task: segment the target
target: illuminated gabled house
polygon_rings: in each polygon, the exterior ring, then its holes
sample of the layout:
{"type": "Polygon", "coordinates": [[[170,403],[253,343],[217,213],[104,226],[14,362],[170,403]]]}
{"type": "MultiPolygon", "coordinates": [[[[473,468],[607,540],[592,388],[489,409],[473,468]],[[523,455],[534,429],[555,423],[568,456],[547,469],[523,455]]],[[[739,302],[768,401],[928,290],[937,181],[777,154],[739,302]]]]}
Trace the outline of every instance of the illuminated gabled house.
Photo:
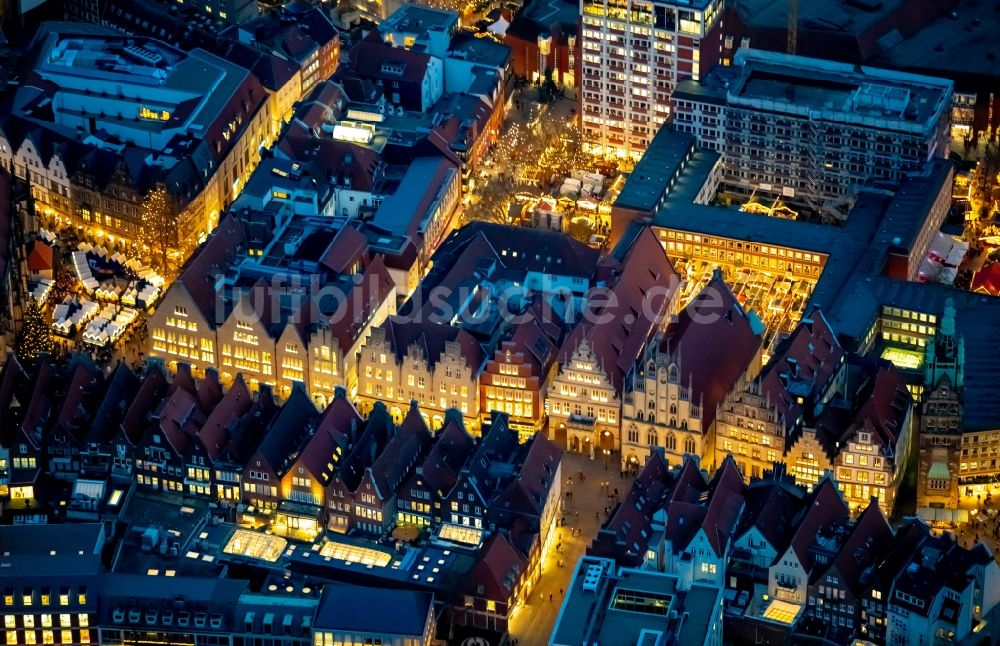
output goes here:
{"type": "Polygon", "coordinates": [[[481,438],[476,450],[458,476],[458,480],[452,490],[442,498],[442,519],[439,535],[441,539],[479,546],[490,528],[488,519],[489,505],[505,484],[515,477],[516,472],[515,455],[518,444],[517,434],[508,426],[506,416],[497,414],[481,438]]]}
{"type": "Polygon", "coordinates": [[[5,501],[10,495],[9,486],[12,467],[12,454],[13,444],[18,434],[30,393],[31,383],[28,373],[13,354],[8,354],[0,375],[0,409],[6,411],[0,421],[0,501],[5,501]]]}
{"type": "Polygon", "coordinates": [[[316,422],[310,436],[297,452],[293,463],[281,479],[281,494],[283,501],[275,521],[276,525],[283,522],[288,529],[287,535],[309,537],[319,532],[325,524],[326,487],[330,483],[338,464],[357,439],[362,418],[347,399],[344,389],[338,389],[334,399],[327,407],[316,422]],[[294,533],[288,522],[290,509],[298,510],[294,533]]]}
{"type": "Polygon", "coordinates": [[[28,372],[22,370],[16,360],[11,359],[5,367],[5,387],[9,387],[11,392],[9,399],[12,423],[4,425],[4,442],[7,449],[8,478],[6,483],[11,506],[26,506],[35,500],[35,486],[41,467],[42,459],[41,434],[48,417],[49,404],[47,391],[54,378],[54,370],[47,361],[40,362],[33,382],[28,376],[28,372]]]}
{"type": "Polygon", "coordinates": [[[566,445],[568,450],[590,455],[611,453],[621,446],[621,406],[628,375],[648,344],[677,308],[680,280],[657,237],[648,226],[633,223],[609,256],[602,257],[592,280],[592,286],[606,290],[605,295],[590,299],[582,318],[562,343],[558,357],[559,369],[548,389],[546,404],[549,420],[549,436],[566,445]]]}
{"type": "Polygon", "coordinates": [[[529,566],[526,556],[502,533],[494,533],[480,550],[478,560],[467,578],[464,588],[464,604],[453,611],[456,623],[505,632],[508,627],[508,618],[513,609],[527,597],[525,581],[529,566]]]}
{"type": "Polygon", "coordinates": [[[417,407],[414,403],[392,437],[370,468],[366,469],[362,480],[355,493],[355,512],[364,514],[362,518],[356,518],[356,523],[370,533],[383,533],[395,526],[397,521],[398,491],[408,475],[415,469],[417,460],[425,451],[432,441],[432,436],[417,407]],[[370,523],[373,516],[377,517],[382,523],[370,523]]]}
{"type": "Polygon", "coordinates": [[[59,376],[58,383],[53,393],[53,403],[59,407],[53,411],[54,415],[51,426],[44,434],[44,452],[47,472],[62,480],[75,481],[80,473],[80,451],[86,431],[92,420],[92,416],[100,399],[103,383],[102,374],[90,363],[89,357],[75,356],[67,371],[59,376]]]}
{"type": "Polygon", "coordinates": [[[841,498],[832,479],[824,477],[806,499],[806,503],[793,522],[794,527],[789,544],[768,568],[768,596],[773,602],[762,609],[765,619],[777,609],[791,613],[790,620],[784,623],[792,623],[791,619],[799,616],[807,604],[810,576],[817,563],[816,552],[810,549],[819,532],[827,530],[837,523],[841,523],[848,519],[848,509],[841,498]]]}
{"type": "Polygon", "coordinates": [[[418,463],[409,477],[399,488],[397,495],[397,525],[439,526],[442,520],[442,500],[451,490],[457,481],[459,473],[475,450],[475,440],[465,431],[460,413],[453,408],[446,412],[444,426],[437,433],[434,443],[422,461],[418,463]]]}
{"type": "Polygon", "coordinates": [[[251,456],[261,443],[272,421],[279,410],[270,391],[265,387],[260,392],[249,412],[240,419],[234,431],[230,433],[229,440],[213,459],[215,491],[214,497],[221,506],[228,508],[236,507],[244,500],[245,492],[242,480],[251,456]]]}
{"type": "Polygon", "coordinates": [[[858,624],[865,619],[862,606],[862,597],[868,586],[869,569],[882,560],[886,548],[893,539],[892,529],[877,503],[873,499],[853,524],[817,536],[812,549],[818,556],[816,567],[809,577],[808,597],[811,602],[807,604],[800,627],[803,632],[810,631],[824,634],[830,640],[841,643],[850,639],[855,633],[858,624]]]}
{"type": "Polygon", "coordinates": [[[762,337],[764,326],[754,312],[743,307],[723,279],[718,268],[710,281],[665,330],[652,339],[627,375],[622,410],[621,458],[623,468],[641,466],[654,447],[663,446],[668,463],[679,464],[686,454],[707,457],[715,426],[717,407],[739,379],[756,375],[761,365],[762,337]]]}
{"type": "Polygon", "coordinates": [[[265,516],[273,514],[283,500],[280,490],[281,480],[295,461],[297,452],[308,434],[310,425],[318,416],[318,411],[301,385],[296,385],[288,399],[278,410],[264,433],[263,438],[246,462],[241,478],[244,503],[254,506],[256,510],[265,516]]]}
{"type": "MultiPolygon", "coordinates": [[[[129,408],[143,383],[130,366],[121,363],[106,381],[106,386],[102,392],[92,419],[83,434],[79,448],[80,470],[81,476],[103,480],[109,478],[113,461],[116,456],[115,439],[127,414],[129,408]]],[[[158,371],[151,371],[152,375],[158,371]]]]}
{"type": "Polygon", "coordinates": [[[156,491],[185,492],[186,463],[185,456],[188,446],[206,419],[206,408],[203,403],[211,405],[216,396],[221,397],[221,390],[210,386],[198,387],[186,366],[182,364],[167,390],[167,394],[148,418],[142,438],[136,448],[134,469],[138,488],[156,491]]]}
{"type": "Polygon", "coordinates": [[[112,482],[124,485],[131,485],[135,476],[135,462],[139,445],[142,441],[147,420],[165,395],[167,390],[166,376],[158,367],[151,367],[146,373],[145,377],[110,441],[111,464],[110,471],[112,482]]]}
{"type": "Polygon", "coordinates": [[[214,498],[216,494],[214,484],[218,482],[214,475],[215,462],[239,425],[241,418],[250,412],[254,402],[242,377],[239,374],[230,387],[210,412],[185,451],[185,493],[196,496],[214,498]]]}
{"type": "Polygon", "coordinates": [[[365,421],[361,433],[353,446],[336,467],[333,476],[326,488],[328,528],[343,533],[355,529],[372,534],[380,534],[384,525],[388,521],[384,518],[381,500],[373,491],[371,478],[367,474],[397,431],[389,413],[384,404],[377,402],[365,421]]]}

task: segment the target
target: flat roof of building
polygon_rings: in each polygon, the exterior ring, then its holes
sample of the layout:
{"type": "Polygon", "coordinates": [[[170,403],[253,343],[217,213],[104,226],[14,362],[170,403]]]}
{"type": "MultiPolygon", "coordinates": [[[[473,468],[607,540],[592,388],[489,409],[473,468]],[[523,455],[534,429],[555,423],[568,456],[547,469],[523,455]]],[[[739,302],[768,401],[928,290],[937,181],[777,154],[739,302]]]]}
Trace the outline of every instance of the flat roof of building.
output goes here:
{"type": "Polygon", "coordinates": [[[740,48],[734,57],[733,71],[722,68],[706,77],[705,86],[722,86],[729,105],[744,106],[836,122],[910,133],[932,131],[950,106],[953,83],[944,79],[767,51],[740,48]]]}
{"type": "Polygon", "coordinates": [[[380,33],[403,32],[418,34],[432,30],[442,30],[456,27],[460,21],[457,12],[414,4],[404,4],[390,16],[380,23],[379,28],[380,33]]]}
{"type": "Polygon", "coordinates": [[[452,58],[464,58],[474,63],[495,67],[505,67],[512,57],[512,50],[508,46],[488,38],[477,37],[463,30],[453,37],[449,51],[452,58]]]}
{"type": "Polygon", "coordinates": [[[615,206],[647,211],[656,207],[674,179],[693,153],[695,137],[689,134],[669,130],[665,126],[657,133],[640,160],[635,166],[621,190],[615,202],[615,206]]]}
{"type": "Polygon", "coordinates": [[[93,574],[100,570],[104,533],[102,524],[98,523],[62,524],[0,526],[0,571],[2,577],[64,575],[82,575],[93,574]]]}
{"type": "Polygon", "coordinates": [[[313,627],[318,630],[353,631],[365,633],[375,632],[403,636],[421,636],[428,625],[428,617],[434,604],[434,595],[430,592],[384,588],[375,588],[337,583],[324,585],[313,627]]]}
{"type": "Polygon", "coordinates": [[[882,53],[893,66],[930,73],[939,73],[951,77],[957,74],[964,74],[1000,78],[1000,43],[997,36],[997,19],[988,17],[995,12],[995,3],[990,0],[964,0],[955,7],[955,17],[944,15],[909,37],[905,37],[896,29],[879,39],[882,53]]]}
{"type": "Polygon", "coordinates": [[[681,590],[678,576],[653,571],[624,568],[618,570],[612,560],[585,556],[580,559],[560,610],[550,643],[561,645],[598,643],[602,646],[631,646],[647,643],[642,639],[656,633],[675,635],[678,644],[706,644],[710,624],[721,608],[721,589],[695,582],[688,591],[681,590]]]}

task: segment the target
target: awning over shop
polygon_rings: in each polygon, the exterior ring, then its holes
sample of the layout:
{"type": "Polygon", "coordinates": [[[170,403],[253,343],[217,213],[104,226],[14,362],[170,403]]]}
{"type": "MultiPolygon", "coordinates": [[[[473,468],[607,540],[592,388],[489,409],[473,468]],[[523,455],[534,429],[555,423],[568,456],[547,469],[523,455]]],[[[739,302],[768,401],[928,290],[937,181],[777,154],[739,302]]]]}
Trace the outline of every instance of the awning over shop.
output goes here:
{"type": "Polygon", "coordinates": [[[928,472],[928,479],[937,480],[946,480],[950,479],[950,473],[946,464],[939,462],[934,462],[928,472]]]}

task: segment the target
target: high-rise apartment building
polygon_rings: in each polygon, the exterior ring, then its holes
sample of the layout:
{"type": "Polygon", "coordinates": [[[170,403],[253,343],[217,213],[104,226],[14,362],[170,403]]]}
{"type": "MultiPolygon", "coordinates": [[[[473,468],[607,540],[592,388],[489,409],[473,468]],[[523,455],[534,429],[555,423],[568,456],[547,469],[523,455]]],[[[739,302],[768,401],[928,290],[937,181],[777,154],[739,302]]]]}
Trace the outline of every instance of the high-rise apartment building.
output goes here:
{"type": "Polygon", "coordinates": [[[719,0],[581,0],[582,26],[582,83],[581,106],[584,149],[595,154],[639,158],[659,128],[670,115],[670,98],[677,82],[686,79],[698,80],[702,69],[709,70],[718,62],[721,44],[723,2],[719,0]]]}
{"type": "Polygon", "coordinates": [[[953,82],[942,79],[743,48],[737,51],[731,66],[718,66],[701,81],[682,81],[672,95],[673,120],[676,130],[696,135],[699,146],[719,152],[723,158],[723,188],[729,190],[807,206],[812,212],[838,219],[845,218],[858,188],[873,180],[897,185],[907,174],[924,170],[932,159],[947,157],[953,82]]]}

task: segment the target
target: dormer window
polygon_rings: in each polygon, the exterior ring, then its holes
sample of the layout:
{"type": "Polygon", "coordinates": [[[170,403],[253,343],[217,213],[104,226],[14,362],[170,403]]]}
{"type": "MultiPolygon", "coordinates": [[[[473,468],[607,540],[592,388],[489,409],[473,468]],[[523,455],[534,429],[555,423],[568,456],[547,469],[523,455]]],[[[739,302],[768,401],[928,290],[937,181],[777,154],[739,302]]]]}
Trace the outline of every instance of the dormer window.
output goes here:
{"type": "Polygon", "coordinates": [[[390,74],[398,76],[402,76],[404,74],[406,65],[401,61],[384,61],[381,66],[381,71],[385,74],[390,74]]]}

